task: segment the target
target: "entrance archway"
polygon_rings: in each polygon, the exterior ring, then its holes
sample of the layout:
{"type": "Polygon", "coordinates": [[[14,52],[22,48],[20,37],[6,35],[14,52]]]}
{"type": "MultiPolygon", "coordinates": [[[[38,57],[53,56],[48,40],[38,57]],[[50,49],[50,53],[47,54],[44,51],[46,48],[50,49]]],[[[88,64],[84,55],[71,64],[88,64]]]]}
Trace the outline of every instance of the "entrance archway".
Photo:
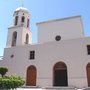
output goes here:
{"type": "Polygon", "coordinates": [[[87,79],[88,85],[90,88],[90,63],[88,63],[86,67],[87,75],[87,79]]]}
{"type": "Polygon", "coordinates": [[[67,72],[67,68],[66,64],[62,62],[59,62],[54,65],[53,74],[53,86],[68,86],[68,81],[67,72]]]}
{"type": "Polygon", "coordinates": [[[36,86],[36,83],[37,71],[35,66],[32,65],[28,67],[27,70],[27,76],[26,85],[29,86],[36,86]]]}

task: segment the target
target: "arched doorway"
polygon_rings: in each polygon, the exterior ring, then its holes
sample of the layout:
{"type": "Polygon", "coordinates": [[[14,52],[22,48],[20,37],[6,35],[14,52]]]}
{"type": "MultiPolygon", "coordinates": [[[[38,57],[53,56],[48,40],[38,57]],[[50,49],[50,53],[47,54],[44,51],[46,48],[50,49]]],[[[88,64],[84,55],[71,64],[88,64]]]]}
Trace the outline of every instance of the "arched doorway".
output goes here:
{"type": "Polygon", "coordinates": [[[36,83],[37,71],[35,66],[32,65],[28,67],[27,70],[27,78],[26,85],[29,86],[36,86],[36,83]]]}
{"type": "Polygon", "coordinates": [[[87,79],[88,85],[90,88],[90,63],[88,63],[86,67],[87,73],[87,79]]]}
{"type": "Polygon", "coordinates": [[[68,79],[67,72],[67,68],[66,64],[62,62],[59,62],[54,65],[53,74],[53,86],[68,86],[68,79]]]}

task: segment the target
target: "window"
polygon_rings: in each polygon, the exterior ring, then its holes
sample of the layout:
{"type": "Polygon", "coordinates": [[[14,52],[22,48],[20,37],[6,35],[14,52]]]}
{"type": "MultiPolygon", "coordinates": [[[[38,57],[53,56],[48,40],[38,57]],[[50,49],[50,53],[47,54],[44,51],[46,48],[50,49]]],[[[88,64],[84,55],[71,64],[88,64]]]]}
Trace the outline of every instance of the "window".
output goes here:
{"type": "Polygon", "coordinates": [[[26,21],[25,20],[25,17],[23,15],[22,17],[22,22],[26,21]]]}
{"type": "Polygon", "coordinates": [[[9,57],[13,58],[15,56],[13,54],[9,57]]]}
{"type": "Polygon", "coordinates": [[[17,25],[18,21],[18,16],[16,16],[15,19],[15,25],[17,25]]]}
{"type": "Polygon", "coordinates": [[[30,51],[30,59],[35,59],[35,51],[30,51]]]}
{"type": "Polygon", "coordinates": [[[90,54],[90,45],[87,45],[87,50],[89,56],[90,54]]]}
{"type": "Polygon", "coordinates": [[[61,36],[59,35],[58,34],[55,38],[56,41],[60,41],[61,40],[61,36]]]}

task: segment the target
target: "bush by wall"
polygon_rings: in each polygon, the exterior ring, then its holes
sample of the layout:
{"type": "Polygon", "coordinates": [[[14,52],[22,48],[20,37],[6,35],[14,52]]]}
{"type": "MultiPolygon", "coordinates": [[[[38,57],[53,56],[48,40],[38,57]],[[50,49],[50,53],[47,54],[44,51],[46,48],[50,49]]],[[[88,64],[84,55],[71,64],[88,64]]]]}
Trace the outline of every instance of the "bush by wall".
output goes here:
{"type": "Polygon", "coordinates": [[[8,72],[8,69],[5,67],[0,67],[0,73],[2,77],[5,76],[6,72],[8,72]]]}
{"type": "Polygon", "coordinates": [[[23,78],[16,76],[3,76],[5,77],[0,77],[0,90],[2,89],[6,89],[6,90],[10,89],[14,89],[22,86],[23,84],[24,86],[25,80],[24,82],[23,78]]]}

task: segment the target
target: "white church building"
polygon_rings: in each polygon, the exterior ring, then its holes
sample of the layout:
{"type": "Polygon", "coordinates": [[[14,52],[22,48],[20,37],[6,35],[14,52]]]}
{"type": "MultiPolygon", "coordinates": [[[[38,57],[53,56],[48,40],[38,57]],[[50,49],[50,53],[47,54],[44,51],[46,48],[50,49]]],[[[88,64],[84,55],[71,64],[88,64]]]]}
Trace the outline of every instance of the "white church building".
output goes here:
{"type": "Polygon", "coordinates": [[[53,20],[37,23],[38,31],[38,39],[36,44],[33,44],[32,41],[32,33],[31,33],[29,25],[30,17],[29,11],[25,8],[19,7],[14,11],[13,18],[14,18],[13,23],[14,23],[12,27],[8,28],[8,34],[6,47],[4,50],[3,60],[0,60],[0,66],[4,66],[8,68],[9,71],[8,71],[7,75],[15,75],[20,76],[24,78],[26,82],[25,85],[28,86],[51,87],[75,87],[79,88],[88,87],[90,86],[90,37],[84,37],[84,33],[82,21],[81,16],[75,16],[62,19],[53,20]]]}

